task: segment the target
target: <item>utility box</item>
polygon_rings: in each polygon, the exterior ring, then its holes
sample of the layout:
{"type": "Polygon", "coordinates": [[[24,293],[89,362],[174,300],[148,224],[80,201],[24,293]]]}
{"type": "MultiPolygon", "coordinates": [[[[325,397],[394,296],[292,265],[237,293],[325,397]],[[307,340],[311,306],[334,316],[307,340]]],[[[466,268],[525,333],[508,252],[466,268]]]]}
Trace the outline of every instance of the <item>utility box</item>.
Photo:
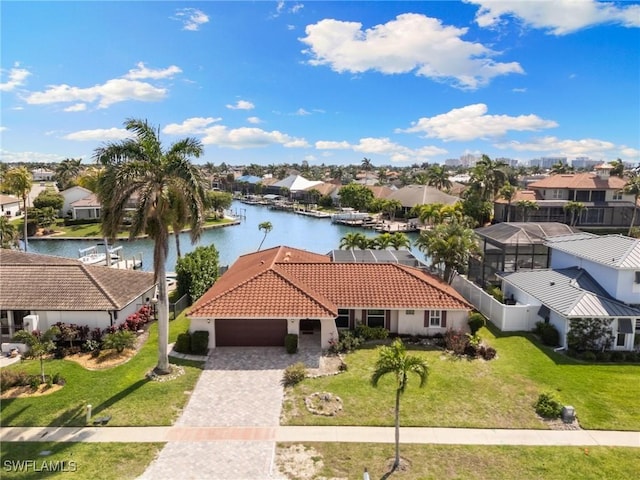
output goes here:
{"type": "Polygon", "coordinates": [[[575,410],[573,406],[564,406],[561,412],[561,417],[563,422],[566,423],[573,423],[575,420],[575,410]]]}

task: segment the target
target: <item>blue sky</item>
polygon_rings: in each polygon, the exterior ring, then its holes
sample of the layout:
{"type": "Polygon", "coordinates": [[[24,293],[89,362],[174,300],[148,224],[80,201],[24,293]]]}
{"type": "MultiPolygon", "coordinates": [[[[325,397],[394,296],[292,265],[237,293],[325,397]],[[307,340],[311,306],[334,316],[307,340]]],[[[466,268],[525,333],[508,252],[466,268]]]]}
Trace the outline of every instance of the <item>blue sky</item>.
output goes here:
{"type": "Polygon", "coordinates": [[[161,139],[167,145],[186,136],[200,138],[206,152],[196,163],[260,163],[359,164],[365,156],[375,165],[405,165],[440,162],[469,153],[526,160],[549,155],[640,162],[640,2],[470,0],[463,2],[387,2],[165,1],[57,2],[5,1],[1,2],[0,157],[2,161],[56,161],[77,157],[90,164],[93,150],[106,142],[126,138],[123,122],[128,118],[144,118],[161,128],[161,139]]]}

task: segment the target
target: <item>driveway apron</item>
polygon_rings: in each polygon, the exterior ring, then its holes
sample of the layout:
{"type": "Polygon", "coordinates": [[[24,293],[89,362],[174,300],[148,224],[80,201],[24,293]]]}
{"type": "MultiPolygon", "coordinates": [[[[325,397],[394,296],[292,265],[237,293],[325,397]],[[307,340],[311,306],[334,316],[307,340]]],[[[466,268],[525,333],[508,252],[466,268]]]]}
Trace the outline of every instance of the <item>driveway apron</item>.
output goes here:
{"type": "Polygon", "coordinates": [[[239,427],[232,439],[212,440],[203,435],[202,441],[178,442],[168,442],[159,455],[140,478],[152,480],[163,479],[195,479],[256,480],[278,478],[273,462],[275,449],[275,429],[279,424],[283,393],[281,382],[283,370],[294,362],[303,361],[310,367],[317,366],[320,352],[313,350],[293,355],[287,355],[282,347],[222,347],[213,350],[185,409],[176,423],[176,427],[239,427]]]}

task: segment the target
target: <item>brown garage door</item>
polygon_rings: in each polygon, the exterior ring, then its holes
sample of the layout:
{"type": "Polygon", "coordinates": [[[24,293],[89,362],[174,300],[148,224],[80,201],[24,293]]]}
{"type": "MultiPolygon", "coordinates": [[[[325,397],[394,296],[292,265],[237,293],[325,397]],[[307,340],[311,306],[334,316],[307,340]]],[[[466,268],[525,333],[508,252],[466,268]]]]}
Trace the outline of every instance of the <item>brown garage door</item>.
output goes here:
{"type": "Polygon", "coordinates": [[[217,319],[215,328],[216,334],[216,346],[283,346],[285,336],[287,333],[287,324],[286,319],[217,319]]]}

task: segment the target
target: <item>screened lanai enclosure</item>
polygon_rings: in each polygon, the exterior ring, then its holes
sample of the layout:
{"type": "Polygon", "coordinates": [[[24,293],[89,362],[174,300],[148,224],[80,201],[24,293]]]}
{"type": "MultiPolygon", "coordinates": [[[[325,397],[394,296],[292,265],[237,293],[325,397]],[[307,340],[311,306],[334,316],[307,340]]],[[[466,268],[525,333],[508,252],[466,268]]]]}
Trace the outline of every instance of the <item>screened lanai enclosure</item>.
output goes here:
{"type": "Polygon", "coordinates": [[[501,282],[496,272],[513,272],[525,269],[537,269],[548,268],[550,263],[549,248],[543,244],[546,238],[572,234],[578,230],[563,223],[549,222],[540,223],[530,222],[512,222],[508,223],[498,223],[487,227],[483,227],[475,230],[483,257],[472,257],[469,262],[469,269],[468,278],[475,283],[483,288],[489,285],[500,285],[501,282]]]}

